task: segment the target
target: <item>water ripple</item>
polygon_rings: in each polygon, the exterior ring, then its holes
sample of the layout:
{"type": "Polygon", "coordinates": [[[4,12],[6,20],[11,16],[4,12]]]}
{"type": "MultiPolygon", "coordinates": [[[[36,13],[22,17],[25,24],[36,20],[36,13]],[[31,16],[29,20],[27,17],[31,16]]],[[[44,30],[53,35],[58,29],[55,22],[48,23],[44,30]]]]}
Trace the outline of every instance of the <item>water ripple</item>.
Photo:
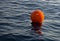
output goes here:
{"type": "Polygon", "coordinates": [[[58,0],[57,1],[55,0],[50,1],[52,0],[49,1],[45,0],[39,1],[41,0],[24,0],[26,1],[22,0],[8,0],[10,1],[6,0],[0,0],[0,41],[24,41],[22,40],[27,41],[39,41],[39,40],[35,38],[39,38],[37,37],[41,35],[39,35],[36,37],[37,34],[32,31],[31,30],[32,26],[31,25],[30,17],[31,11],[35,10],[36,9],[42,9],[40,10],[44,11],[45,17],[44,24],[43,22],[42,30],[44,34],[43,39],[44,37],[44,41],[60,41],[59,37],[60,39],[60,34],[59,36],[60,32],[59,33],[60,29],[59,26],[60,28],[60,4],[58,0]]]}

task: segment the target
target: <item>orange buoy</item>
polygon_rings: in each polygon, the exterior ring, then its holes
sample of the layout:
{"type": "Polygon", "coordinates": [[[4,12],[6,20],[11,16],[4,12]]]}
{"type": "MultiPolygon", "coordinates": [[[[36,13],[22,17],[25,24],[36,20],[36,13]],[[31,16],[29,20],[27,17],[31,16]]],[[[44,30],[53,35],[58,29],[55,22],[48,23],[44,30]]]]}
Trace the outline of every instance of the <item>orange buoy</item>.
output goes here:
{"type": "Polygon", "coordinates": [[[31,15],[31,19],[32,23],[31,23],[33,27],[33,29],[36,33],[41,34],[42,34],[41,29],[42,23],[44,20],[44,15],[43,11],[40,10],[36,10],[32,12],[31,15]]]}
{"type": "Polygon", "coordinates": [[[44,20],[44,15],[43,11],[40,10],[36,10],[31,13],[31,18],[32,22],[42,23],[44,20]]]}

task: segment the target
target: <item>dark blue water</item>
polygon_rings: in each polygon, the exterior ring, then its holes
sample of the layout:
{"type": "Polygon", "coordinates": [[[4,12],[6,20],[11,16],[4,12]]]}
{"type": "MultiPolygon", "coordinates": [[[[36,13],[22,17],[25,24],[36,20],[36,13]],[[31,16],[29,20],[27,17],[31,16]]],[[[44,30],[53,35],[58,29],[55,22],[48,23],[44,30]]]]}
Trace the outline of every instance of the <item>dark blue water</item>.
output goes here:
{"type": "Polygon", "coordinates": [[[0,41],[60,41],[60,1],[58,0],[0,0],[0,41]],[[30,17],[32,11],[37,9],[39,9],[43,11],[45,15],[45,19],[42,27],[42,30],[44,34],[42,37],[45,38],[42,40],[36,39],[40,36],[36,34],[37,33],[31,32],[31,27],[32,29],[30,17]]]}

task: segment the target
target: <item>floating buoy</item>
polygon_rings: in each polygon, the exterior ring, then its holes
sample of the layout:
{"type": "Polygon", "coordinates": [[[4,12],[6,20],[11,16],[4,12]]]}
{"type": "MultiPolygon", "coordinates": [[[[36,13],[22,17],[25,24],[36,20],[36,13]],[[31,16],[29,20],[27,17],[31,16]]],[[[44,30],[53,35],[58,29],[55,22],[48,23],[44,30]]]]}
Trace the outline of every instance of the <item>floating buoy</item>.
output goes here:
{"type": "Polygon", "coordinates": [[[31,13],[31,18],[33,29],[34,29],[36,33],[42,34],[41,29],[42,23],[44,20],[44,15],[43,11],[39,10],[36,10],[31,13]]]}
{"type": "Polygon", "coordinates": [[[36,22],[41,23],[44,21],[44,15],[43,11],[39,10],[36,10],[31,13],[31,18],[32,22],[36,22]]]}

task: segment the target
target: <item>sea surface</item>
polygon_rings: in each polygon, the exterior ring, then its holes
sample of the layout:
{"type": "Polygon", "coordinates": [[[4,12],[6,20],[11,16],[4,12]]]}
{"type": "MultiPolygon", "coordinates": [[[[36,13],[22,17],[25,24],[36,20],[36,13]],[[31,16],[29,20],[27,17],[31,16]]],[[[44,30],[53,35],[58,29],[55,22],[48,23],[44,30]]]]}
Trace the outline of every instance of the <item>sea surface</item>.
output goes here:
{"type": "Polygon", "coordinates": [[[0,41],[60,41],[60,0],[0,0],[0,41]],[[32,11],[37,10],[35,9],[39,9],[43,11],[45,16],[45,19],[42,26],[43,37],[42,35],[43,40],[38,40],[42,38],[39,38],[40,35],[38,35],[31,30],[32,29],[30,17],[32,11]]]}

